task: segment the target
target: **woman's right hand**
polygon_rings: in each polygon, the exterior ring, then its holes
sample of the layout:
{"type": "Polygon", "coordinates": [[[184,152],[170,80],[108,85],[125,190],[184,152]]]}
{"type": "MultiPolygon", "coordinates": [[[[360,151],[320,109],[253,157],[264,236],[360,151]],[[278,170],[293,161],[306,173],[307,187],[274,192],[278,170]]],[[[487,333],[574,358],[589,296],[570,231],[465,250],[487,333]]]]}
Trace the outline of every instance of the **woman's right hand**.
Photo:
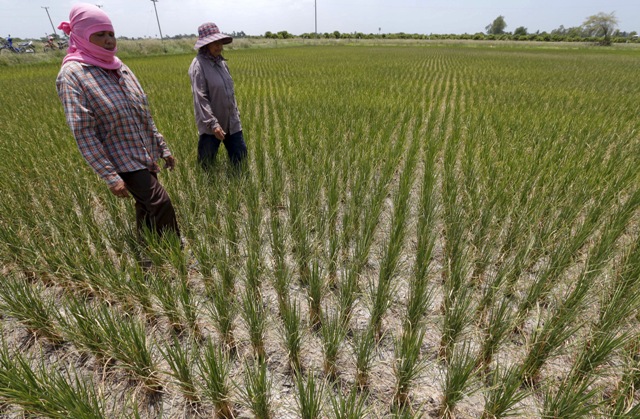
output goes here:
{"type": "Polygon", "coordinates": [[[110,191],[115,195],[115,196],[124,198],[129,196],[128,190],[126,188],[124,181],[120,180],[120,181],[113,185],[109,186],[110,191]]]}
{"type": "Polygon", "coordinates": [[[213,131],[214,135],[218,140],[223,141],[224,141],[226,133],[223,130],[218,124],[214,129],[213,131]]]}

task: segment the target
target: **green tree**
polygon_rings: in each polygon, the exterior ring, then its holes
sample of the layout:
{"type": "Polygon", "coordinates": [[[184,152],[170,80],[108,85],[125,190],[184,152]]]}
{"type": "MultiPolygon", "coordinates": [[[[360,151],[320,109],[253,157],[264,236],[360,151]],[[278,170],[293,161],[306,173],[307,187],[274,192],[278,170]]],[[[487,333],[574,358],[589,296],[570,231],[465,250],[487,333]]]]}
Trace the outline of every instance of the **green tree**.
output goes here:
{"type": "Polygon", "coordinates": [[[601,12],[599,13],[588,17],[583,24],[584,31],[590,35],[590,36],[603,37],[602,45],[611,45],[611,36],[618,24],[618,20],[615,16],[615,12],[608,14],[601,12]]]}
{"type": "Polygon", "coordinates": [[[485,27],[487,34],[499,35],[504,33],[504,31],[507,26],[504,16],[500,15],[490,24],[485,27]]]}
{"type": "Polygon", "coordinates": [[[521,26],[517,28],[516,28],[514,32],[514,35],[521,36],[519,35],[525,36],[528,34],[527,29],[526,27],[521,26]]]}

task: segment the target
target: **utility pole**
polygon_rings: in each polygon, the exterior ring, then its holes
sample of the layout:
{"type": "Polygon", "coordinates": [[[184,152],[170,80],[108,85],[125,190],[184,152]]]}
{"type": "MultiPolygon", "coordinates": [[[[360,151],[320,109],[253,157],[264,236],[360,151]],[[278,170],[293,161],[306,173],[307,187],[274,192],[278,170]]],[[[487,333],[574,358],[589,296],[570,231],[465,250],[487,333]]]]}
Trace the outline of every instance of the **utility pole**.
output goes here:
{"type": "Polygon", "coordinates": [[[315,15],[315,33],[316,39],[318,34],[317,31],[317,0],[314,1],[315,15]]]}
{"type": "Polygon", "coordinates": [[[163,42],[163,37],[162,32],[160,26],[160,24],[157,11],[156,4],[159,1],[157,0],[151,0],[153,3],[158,25],[160,34],[161,41],[163,42]]]}
{"type": "Polygon", "coordinates": [[[57,37],[57,33],[56,31],[53,23],[48,10],[50,8],[47,6],[41,6],[41,8],[45,9],[52,27],[54,35],[57,37]]]}

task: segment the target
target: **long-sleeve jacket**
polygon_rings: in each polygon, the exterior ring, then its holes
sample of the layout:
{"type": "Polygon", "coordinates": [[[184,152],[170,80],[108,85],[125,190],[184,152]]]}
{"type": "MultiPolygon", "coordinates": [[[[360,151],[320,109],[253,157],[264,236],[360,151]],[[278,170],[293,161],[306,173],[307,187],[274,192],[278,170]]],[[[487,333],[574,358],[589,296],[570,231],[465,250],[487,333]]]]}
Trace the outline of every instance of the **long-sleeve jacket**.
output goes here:
{"type": "Polygon", "coordinates": [[[119,70],[106,70],[96,66],[72,61],[63,65],[56,80],[57,91],[64,108],[67,122],[76,140],[80,152],[93,170],[111,186],[121,180],[118,173],[147,169],[153,172],[159,171],[157,160],[172,155],[164,139],[157,129],[151,115],[147,98],[136,77],[124,63],[119,70]]]}
{"type": "Polygon", "coordinates": [[[189,70],[193,96],[195,118],[199,134],[212,134],[218,124],[227,134],[233,134],[242,130],[240,118],[235,96],[234,84],[225,60],[218,60],[217,62],[205,54],[199,53],[193,60],[189,70]]]}

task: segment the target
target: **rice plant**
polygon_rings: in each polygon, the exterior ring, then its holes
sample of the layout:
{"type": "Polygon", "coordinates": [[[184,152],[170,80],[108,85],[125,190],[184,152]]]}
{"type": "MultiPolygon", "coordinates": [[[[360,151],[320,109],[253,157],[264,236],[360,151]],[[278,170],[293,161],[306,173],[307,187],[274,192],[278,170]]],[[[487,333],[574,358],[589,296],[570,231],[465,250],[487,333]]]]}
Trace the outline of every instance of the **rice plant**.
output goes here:
{"type": "Polygon", "coordinates": [[[289,287],[291,276],[285,257],[284,229],[280,218],[276,211],[272,210],[270,219],[271,229],[271,247],[274,259],[274,287],[276,291],[278,299],[278,303],[281,312],[285,308],[289,300],[289,287]]]}
{"type": "MultiPolygon", "coordinates": [[[[237,259],[239,254],[240,232],[238,217],[232,216],[227,216],[222,220],[223,224],[222,229],[228,245],[227,253],[228,253],[227,257],[219,260],[224,260],[227,266],[231,266],[237,259]]],[[[242,182],[242,178],[231,178],[229,181],[229,186],[225,195],[226,199],[226,210],[229,215],[240,213],[240,196],[239,187],[242,182]]]]}
{"type": "Polygon", "coordinates": [[[581,249],[588,238],[594,231],[597,228],[599,219],[602,215],[606,202],[599,201],[599,204],[593,207],[587,215],[585,221],[581,223],[574,235],[569,236],[555,248],[550,260],[547,268],[531,285],[528,290],[527,294],[520,304],[519,310],[519,317],[523,318],[527,315],[529,310],[538,302],[547,295],[554,284],[553,279],[561,275],[570,265],[570,261],[578,250],[581,249]]]}
{"type": "MultiPolygon", "coordinates": [[[[597,274],[608,258],[611,245],[619,236],[628,216],[633,212],[623,206],[612,222],[608,224],[596,245],[592,248],[586,265],[574,288],[560,305],[554,317],[544,325],[540,334],[534,333],[534,345],[523,365],[523,376],[526,380],[535,381],[538,372],[548,356],[567,338],[572,335],[575,328],[572,324],[583,308],[585,298],[597,274]],[[615,220],[622,217],[622,221],[615,220]]],[[[604,310],[600,320],[605,323],[597,324],[593,336],[593,342],[579,355],[576,373],[583,376],[591,369],[603,362],[610,353],[624,342],[624,338],[613,334],[617,325],[626,318],[630,311],[622,311],[618,308],[614,310],[604,310]]],[[[583,385],[583,377],[570,377],[568,382],[577,385],[583,385]]],[[[626,289],[625,296],[635,301],[637,294],[633,289],[626,289]]],[[[634,210],[637,205],[633,196],[630,201],[634,210]]]]}
{"type": "Polygon", "coordinates": [[[482,341],[478,358],[478,367],[488,368],[492,361],[495,354],[499,352],[500,348],[509,335],[513,330],[516,325],[516,319],[513,314],[513,303],[507,298],[501,298],[492,309],[487,320],[487,325],[484,331],[484,338],[482,341]]]}
{"type": "Polygon", "coordinates": [[[307,374],[306,378],[301,374],[295,374],[295,382],[297,393],[298,413],[300,418],[307,419],[318,419],[324,417],[323,409],[325,402],[325,381],[319,381],[311,372],[307,374]]]}
{"type": "Polygon", "coordinates": [[[157,314],[153,299],[152,287],[148,280],[148,274],[142,267],[137,264],[135,264],[127,269],[129,275],[128,280],[121,280],[123,292],[125,292],[133,302],[132,301],[131,306],[138,308],[143,312],[148,319],[153,320],[157,320],[158,312],[157,314]]]}
{"type": "Polygon", "coordinates": [[[359,212],[364,209],[354,202],[363,202],[365,187],[368,183],[369,167],[365,166],[362,171],[354,172],[349,174],[348,183],[349,194],[345,196],[345,200],[349,199],[345,205],[344,213],[341,218],[340,231],[337,247],[342,248],[342,255],[346,257],[348,254],[355,237],[356,232],[359,226],[359,212]],[[354,175],[359,177],[357,181],[353,180],[354,175]]]}
{"type": "Polygon", "coordinates": [[[571,290],[551,316],[546,322],[533,332],[529,349],[527,354],[521,364],[521,373],[522,379],[530,384],[534,384],[538,381],[540,370],[545,363],[578,328],[573,322],[583,309],[584,299],[591,284],[587,283],[584,276],[579,278],[573,290],[571,290]]]}
{"type": "Polygon", "coordinates": [[[309,312],[309,322],[312,327],[317,328],[321,323],[322,314],[321,311],[321,306],[326,287],[323,274],[323,271],[317,259],[313,261],[308,279],[308,290],[309,312]]]}
{"type": "Polygon", "coordinates": [[[159,314],[165,317],[174,331],[180,333],[184,331],[186,327],[183,323],[183,319],[181,313],[179,296],[172,281],[167,279],[162,273],[157,274],[151,274],[147,276],[150,282],[150,286],[152,293],[159,305],[158,314],[159,314]]]}
{"type": "Polygon", "coordinates": [[[419,213],[417,225],[417,235],[416,256],[409,284],[409,294],[407,300],[406,315],[403,326],[403,330],[407,331],[420,327],[432,302],[434,289],[429,286],[429,269],[436,239],[434,230],[436,213],[435,191],[436,181],[434,166],[437,147],[436,142],[429,142],[426,148],[424,159],[424,172],[420,189],[419,213]]]}
{"type": "Polygon", "coordinates": [[[453,353],[448,363],[443,384],[442,397],[439,404],[438,413],[439,417],[450,418],[455,417],[455,410],[456,406],[465,396],[473,393],[478,390],[478,384],[476,374],[476,359],[470,348],[465,343],[457,347],[453,353]]]}
{"type": "Polygon", "coordinates": [[[415,412],[412,408],[407,406],[401,407],[393,406],[390,412],[391,417],[395,419],[420,419],[426,416],[422,412],[415,412]]]}
{"type": "Polygon", "coordinates": [[[523,414],[522,410],[518,409],[518,404],[529,395],[528,391],[524,390],[522,386],[521,374],[517,365],[513,365],[505,369],[498,364],[496,368],[487,375],[487,387],[484,393],[485,404],[482,416],[483,419],[488,419],[508,417],[517,417],[523,414]]]}
{"type": "Polygon", "coordinates": [[[235,348],[236,344],[234,333],[235,325],[235,321],[237,313],[237,304],[234,294],[227,291],[223,283],[215,283],[211,285],[209,292],[212,302],[206,306],[226,347],[229,348],[235,348]]]}
{"type": "Polygon", "coordinates": [[[61,330],[55,320],[59,315],[55,303],[42,295],[43,288],[25,282],[17,278],[7,277],[0,285],[0,309],[4,315],[15,317],[19,321],[32,333],[36,336],[44,338],[54,345],[61,344],[64,340],[61,330]]]}
{"type": "Polygon", "coordinates": [[[338,371],[337,362],[340,348],[346,337],[347,333],[347,324],[345,324],[340,313],[324,314],[320,329],[322,341],[324,361],[323,362],[323,373],[330,379],[335,379],[338,371]]]}
{"type": "Polygon", "coordinates": [[[310,234],[310,230],[306,224],[308,216],[307,211],[301,208],[306,208],[304,201],[303,191],[299,190],[304,186],[299,185],[302,182],[296,182],[289,195],[289,203],[288,207],[290,216],[291,234],[293,238],[295,255],[297,263],[300,281],[303,285],[307,285],[310,278],[310,265],[312,253],[313,253],[310,234]]]}
{"type": "Polygon", "coordinates": [[[465,285],[455,290],[447,290],[447,294],[444,297],[443,309],[442,332],[438,354],[443,360],[447,361],[452,355],[453,349],[460,336],[467,326],[471,325],[473,312],[472,303],[472,290],[469,286],[465,285]]]}
{"type": "Polygon", "coordinates": [[[370,323],[365,329],[354,333],[353,342],[353,349],[355,357],[356,371],[356,385],[361,389],[365,389],[369,386],[370,378],[370,373],[375,356],[376,346],[376,339],[375,330],[370,323]]]}
{"type": "Polygon", "coordinates": [[[567,417],[589,417],[594,415],[594,411],[598,406],[597,400],[594,400],[598,392],[597,388],[591,380],[575,379],[573,375],[561,383],[557,391],[548,389],[545,393],[542,410],[544,417],[560,418],[567,417]]]}
{"type": "Polygon", "coordinates": [[[334,164],[333,160],[327,158],[326,162],[327,168],[324,175],[329,179],[325,180],[327,199],[327,227],[328,243],[327,254],[329,283],[333,284],[337,278],[338,260],[340,244],[340,236],[337,230],[338,225],[339,207],[339,202],[341,194],[338,174],[334,164]]]}
{"type": "Polygon", "coordinates": [[[63,335],[68,340],[74,344],[78,350],[87,354],[94,356],[101,362],[106,362],[109,358],[108,346],[107,341],[108,338],[103,330],[95,325],[94,317],[95,311],[89,300],[78,298],[68,298],[64,305],[66,316],[60,316],[60,325],[63,335]]]}
{"type": "Polygon", "coordinates": [[[256,418],[261,419],[271,419],[274,415],[272,401],[272,380],[269,374],[266,362],[259,359],[252,363],[246,361],[243,368],[244,386],[240,388],[242,398],[245,404],[256,418]]]}
{"type": "MultiPolygon", "coordinates": [[[[617,349],[622,347],[629,341],[630,337],[626,332],[622,331],[623,327],[637,310],[640,299],[640,289],[635,279],[640,275],[640,238],[637,237],[633,245],[620,261],[621,266],[617,271],[611,281],[610,288],[603,296],[603,300],[600,305],[599,315],[592,327],[590,334],[581,351],[577,354],[575,364],[575,374],[583,379],[588,377],[591,373],[608,360],[617,349]]],[[[600,243],[602,248],[611,246],[611,240],[602,240],[600,243]]],[[[614,235],[617,239],[619,228],[625,223],[621,223],[614,227],[614,235]]]]}
{"type": "Polygon", "coordinates": [[[404,406],[408,404],[409,400],[409,393],[410,389],[419,375],[426,366],[426,361],[420,356],[426,330],[423,326],[422,328],[415,328],[405,329],[400,337],[395,341],[395,353],[396,363],[394,366],[394,370],[396,377],[396,381],[394,397],[394,403],[399,406],[404,406]]]}
{"type": "Polygon", "coordinates": [[[188,280],[181,280],[177,288],[177,295],[179,299],[181,311],[181,321],[183,328],[189,331],[195,338],[199,338],[203,335],[199,324],[200,310],[200,303],[189,285],[188,280]]]}
{"type": "Polygon", "coordinates": [[[358,282],[358,275],[353,267],[347,267],[343,274],[338,286],[338,294],[337,299],[338,311],[343,323],[348,323],[351,317],[354,304],[357,298],[359,289],[358,282]]]}
{"type": "Polygon", "coordinates": [[[230,418],[234,417],[234,407],[231,398],[231,389],[229,373],[230,369],[230,361],[227,354],[217,345],[216,345],[209,339],[204,346],[203,350],[196,359],[199,376],[202,382],[202,396],[214,404],[216,415],[225,418],[230,418]]]}
{"type": "Polygon", "coordinates": [[[636,390],[637,386],[640,382],[640,365],[637,346],[638,342],[637,337],[632,345],[623,352],[623,360],[625,367],[624,372],[616,384],[614,391],[606,401],[607,403],[605,413],[610,417],[632,417],[640,410],[637,403],[634,407],[636,390]]]}
{"type": "Polygon", "coordinates": [[[154,355],[149,337],[146,332],[145,324],[137,318],[111,310],[106,304],[96,307],[92,314],[95,325],[102,333],[102,341],[106,347],[107,355],[118,362],[117,366],[121,368],[138,380],[148,389],[152,391],[158,391],[162,388],[157,361],[154,355]]]}
{"type": "Polygon", "coordinates": [[[203,277],[203,281],[207,284],[210,282],[213,276],[217,261],[215,248],[207,238],[198,238],[192,242],[191,249],[195,258],[197,259],[199,265],[198,269],[203,277]]]}
{"type": "Polygon", "coordinates": [[[103,399],[91,381],[79,375],[77,371],[63,371],[46,367],[42,360],[36,363],[36,369],[32,368],[29,361],[21,354],[10,352],[4,340],[0,349],[0,397],[21,407],[26,415],[30,416],[35,415],[61,419],[71,417],[94,418],[98,419],[109,417],[110,413],[106,411],[103,399]]]}
{"type": "MultiPolygon", "coordinates": [[[[514,238],[507,238],[510,244],[504,251],[502,255],[505,260],[490,280],[485,284],[483,292],[477,308],[477,314],[481,319],[485,319],[487,315],[487,311],[498,304],[502,306],[505,302],[496,302],[496,300],[501,294],[507,297],[512,296],[513,286],[522,273],[525,264],[532,250],[533,244],[531,239],[524,237],[520,245],[513,245],[516,239],[514,238]],[[511,255],[515,250],[516,254],[512,256],[511,255]]],[[[510,228],[508,234],[518,231],[518,227],[510,228]]],[[[493,323],[489,322],[490,326],[493,323]]]]}
{"type": "Polygon", "coordinates": [[[367,392],[360,392],[356,387],[352,387],[345,395],[340,388],[336,389],[333,391],[329,391],[329,396],[331,403],[332,411],[334,419],[358,419],[367,416],[370,412],[367,406],[367,392]]]}
{"type": "Polygon", "coordinates": [[[363,269],[367,262],[374,238],[374,234],[379,221],[382,210],[383,203],[388,189],[388,185],[385,180],[381,180],[374,186],[374,190],[370,194],[369,199],[363,207],[363,216],[362,214],[363,224],[357,234],[355,241],[353,258],[354,268],[356,272],[360,273],[363,269]]]}
{"type": "Polygon", "coordinates": [[[459,336],[471,321],[472,288],[467,281],[469,269],[469,253],[464,244],[464,215],[458,201],[459,197],[457,187],[456,163],[459,145],[456,141],[460,129],[457,122],[452,129],[454,133],[452,139],[445,144],[444,155],[444,172],[442,186],[444,222],[447,238],[444,248],[444,255],[446,266],[443,272],[443,298],[442,309],[443,315],[442,334],[439,351],[439,356],[446,360],[452,356],[453,348],[459,336]]]}
{"type": "Polygon", "coordinates": [[[199,399],[197,392],[195,378],[191,368],[193,360],[198,358],[193,353],[193,349],[181,343],[174,335],[173,340],[168,344],[163,346],[159,346],[158,350],[168,365],[170,369],[169,375],[174,379],[186,399],[192,402],[197,402],[199,399]]]}
{"type": "Polygon", "coordinates": [[[235,245],[230,244],[228,245],[221,245],[218,249],[215,266],[220,276],[220,284],[224,292],[230,295],[235,294],[236,288],[236,277],[235,260],[237,257],[232,253],[238,250],[234,249],[235,245]]]}
{"type": "Polygon", "coordinates": [[[261,296],[255,289],[250,287],[245,289],[242,298],[242,309],[240,313],[248,329],[249,337],[253,350],[254,354],[258,359],[262,360],[266,357],[265,346],[265,335],[268,322],[266,308],[261,296]]]}
{"type": "Polygon", "coordinates": [[[296,300],[290,300],[283,308],[283,310],[280,314],[283,326],[282,331],[282,335],[290,367],[295,374],[302,372],[302,346],[303,332],[302,328],[300,308],[296,300]]]}
{"type": "Polygon", "coordinates": [[[252,289],[257,290],[260,288],[262,281],[263,266],[261,253],[262,251],[261,234],[262,232],[261,227],[263,212],[261,207],[259,186],[253,178],[249,176],[245,190],[248,219],[245,228],[245,234],[247,245],[246,270],[246,277],[245,281],[247,286],[252,289]]]}
{"type": "MultiPolygon", "coordinates": [[[[414,170],[417,160],[417,154],[414,146],[407,158],[400,178],[400,182],[394,202],[394,210],[388,242],[381,263],[377,284],[370,284],[370,293],[372,301],[371,320],[378,336],[381,336],[382,319],[390,304],[394,289],[394,276],[397,271],[405,237],[407,216],[409,208],[408,200],[414,177],[414,170]]],[[[419,144],[415,140],[414,145],[419,144]]]]}

